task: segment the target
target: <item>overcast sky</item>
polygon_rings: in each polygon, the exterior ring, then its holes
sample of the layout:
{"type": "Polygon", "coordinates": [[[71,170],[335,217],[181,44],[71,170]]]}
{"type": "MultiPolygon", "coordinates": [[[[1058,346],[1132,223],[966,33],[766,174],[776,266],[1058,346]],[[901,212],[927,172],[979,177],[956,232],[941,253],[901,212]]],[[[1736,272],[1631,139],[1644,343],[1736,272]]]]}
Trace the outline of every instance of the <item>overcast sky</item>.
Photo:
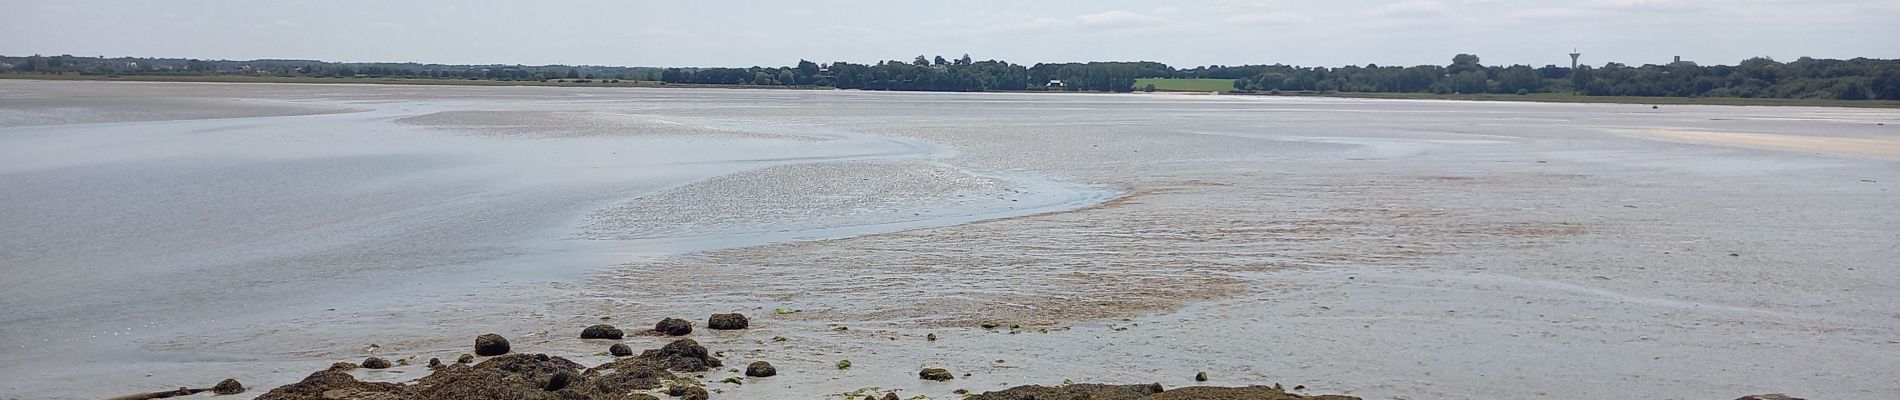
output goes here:
{"type": "Polygon", "coordinates": [[[242,59],[291,58],[337,61],[407,61],[445,63],[572,64],[644,66],[726,66],[787,65],[799,60],[871,62],[923,54],[998,59],[1027,64],[1064,61],[1149,60],[1180,66],[1274,63],[1334,66],[1372,63],[1397,65],[1446,64],[1456,52],[1478,53],[1486,64],[1567,64],[1572,47],[1582,50],[1585,62],[1666,63],[1672,55],[1707,64],[1732,64],[1746,57],[1900,58],[1900,0],[1582,0],[1578,1],[1504,0],[1239,0],[1161,1],[1111,0],[1013,1],[958,0],[904,1],[809,0],[519,1],[396,0],[102,1],[0,0],[0,55],[54,54],[242,59]]]}

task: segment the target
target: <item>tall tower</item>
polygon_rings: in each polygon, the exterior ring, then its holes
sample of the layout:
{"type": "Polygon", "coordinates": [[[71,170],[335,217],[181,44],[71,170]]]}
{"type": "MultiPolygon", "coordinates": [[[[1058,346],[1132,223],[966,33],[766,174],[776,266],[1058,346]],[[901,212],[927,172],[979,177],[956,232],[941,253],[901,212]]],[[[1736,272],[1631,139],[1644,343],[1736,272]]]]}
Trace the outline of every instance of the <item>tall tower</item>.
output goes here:
{"type": "Polygon", "coordinates": [[[1569,53],[1569,55],[1572,59],[1571,69],[1574,70],[1578,67],[1579,60],[1581,55],[1582,54],[1573,48],[1573,52],[1569,53]]]}

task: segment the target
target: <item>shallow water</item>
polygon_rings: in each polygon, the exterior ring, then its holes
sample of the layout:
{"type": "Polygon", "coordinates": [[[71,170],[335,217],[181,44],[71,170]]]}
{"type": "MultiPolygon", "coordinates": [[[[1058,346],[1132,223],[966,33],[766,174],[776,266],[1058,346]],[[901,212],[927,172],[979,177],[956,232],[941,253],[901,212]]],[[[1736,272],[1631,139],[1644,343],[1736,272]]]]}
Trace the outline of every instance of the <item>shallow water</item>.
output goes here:
{"type": "MultiPolygon", "coordinates": [[[[1224,385],[1282,383],[1376,398],[1706,398],[1775,391],[1821,398],[1886,398],[1900,393],[1885,377],[1900,370],[1899,270],[1900,212],[1892,204],[1900,156],[1878,150],[1900,141],[1900,113],[1885,110],[1441,102],[1191,96],[886,93],[723,90],[174,84],[0,81],[0,195],[0,398],[86,398],[237,378],[258,389],[282,385],[337,360],[359,360],[370,342],[396,357],[454,357],[476,333],[503,332],[523,350],[582,356],[606,347],[571,336],[602,317],[636,329],[664,317],[742,311],[754,317],[755,330],[694,334],[734,365],[771,360],[782,376],[717,389],[734,398],[811,398],[873,386],[944,398],[952,390],[1064,381],[1185,383],[1203,369],[1224,385]],[[948,384],[913,378],[922,365],[971,374],[948,384]],[[992,332],[975,326],[985,320],[1023,327],[992,332]],[[857,365],[847,372],[829,366],[842,357],[857,365]]],[[[368,379],[412,380],[422,370],[363,371],[368,379]]],[[[638,336],[635,348],[659,346],[661,339],[638,336]]]]}

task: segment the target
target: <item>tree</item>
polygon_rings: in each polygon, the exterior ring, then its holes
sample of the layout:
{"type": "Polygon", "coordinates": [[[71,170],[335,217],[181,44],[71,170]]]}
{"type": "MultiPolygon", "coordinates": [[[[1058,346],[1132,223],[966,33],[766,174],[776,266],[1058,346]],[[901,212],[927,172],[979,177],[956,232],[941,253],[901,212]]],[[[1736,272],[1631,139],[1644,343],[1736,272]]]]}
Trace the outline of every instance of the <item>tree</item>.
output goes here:
{"type": "Polygon", "coordinates": [[[919,55],[913,60],[912,64],[918,66],[926,66],[930,65],[930,61],[925,55],[919,55]]]}
{"type": "Polygon", "coordinates": [[[1585,88],[1595,79],[1589,66],[1580,66],[1571,72],[1570,75],[1573,90],[1573,94],[1582,93],[1585,88]]]}
{"type": "Polygon", "coordinates": [[[1447,78],[1446,86],[1455,93],[1472,94],[1489,92],[1490,86],[1483,71],[1473,70],[1454,74],[1447,78]]]}
{"type": "Polygon", "coordinates": [[[972,65],[973,61],[970,55],[966,53],[956,61],[955,65],[960,65],[965,66],[972,65]]]}
{"type": "Polygon", "coordinates": [[[795,74],[798,84],[814,84],[817,78],[820,73],[821,67],[814,63],[806,60],[801,59],[795,69],[795,74]]]}
{"type": "Polygon", "coordinates": [[[580,73],[575,69],[570,68],[566,73],[565,78],[570,79],[580,79],[581,77],[580,73]]]}
{"type": "Polygon", "coordinates": [[[1900,66],[1893,66],[1884,69],[1873,79],[1871,89],[1876,98],[1884,100],[1900,100],[1900,66]]]}
{"type": "Polygon", "coordinates": [[[1143,87],[1143,91],[1152,93],[1153,92],[1157,89],[1155,85],[1151,83],[1147,84],[1143,87]]]}
{"type": "Polygon", "coordinates": [[[942,66],[946,66],[950,64],[946,59],[939,55],[935,57],[933,61],[933,65],[942,66]]]}
{"type": "Polygon", "coordinates": [[[1516,65],[1501,70],[1497,77],[1497,81],[1500,93],[1537,92],[1543,89],[1544,80],[1536,70],[1524,65],[1516,65]]]}
{"type": "Polygon", "coordinates": [[[1454,75],[1466,72],[1483,69],[1478,56],[1470,54],[1459,54],[1453,57],[1452,64],[1447,67],[1449,73],[1454,75]]]}

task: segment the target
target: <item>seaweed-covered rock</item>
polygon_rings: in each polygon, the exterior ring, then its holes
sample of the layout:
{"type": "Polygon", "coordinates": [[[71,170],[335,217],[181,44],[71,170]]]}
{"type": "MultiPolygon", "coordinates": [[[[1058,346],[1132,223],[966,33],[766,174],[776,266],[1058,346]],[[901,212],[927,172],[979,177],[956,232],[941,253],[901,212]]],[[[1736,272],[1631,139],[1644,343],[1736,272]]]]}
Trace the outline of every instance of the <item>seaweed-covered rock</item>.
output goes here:
{"type": "Polygon", "coordinates": [[[707,350],[691,339],[679,339],[658,349],[647,350],[643,352],[639,356],[618,360],[608,365],[648,364],[661,369],[685,372],[702,372],[714,368],[722,366],[721,360],[711,356],[707,350]]]}
{"type": "Polygon", "coordinates": [[[388,361],[379,357],[368,357],[361,364],[362,368],[373,369],[384,369],[389,368],[393,365],[388,361]]]}
{"type": "Polygon", "coordinates": [[[247,389],[238,381],[234,379],[226,379],[221,381],[211,388],[211,391],[216,394],[223,395],[229,395],[242,393],[247,389]]]}
{"type": "Polygon", "coordinates": [[[661,387],[664,382],[678,378],[659,364],[664,361],[682,364],[694,363],[704,369],[707,360],[681,361],[695,355],[704,357],[705,349],[689,341],[653,351],[651,358],[625,358],[589,370],[567,359],[540,354],[508,354],[487,359],[475,365],[458,363],[442,365],[412,384],[361,382],[342,370],[326,370],[312,375],[304,381],[275,389],[259,399],[272,400],[452,400],[475,399],[562,400],[623,400],[658,399],[641,393],[661,387]]]}
{"type": "Polygon", "coordinates": [[[692,325],[690,321],[673,318],[665,318],[656,324],[654,331],[671,336],[678,336],[690,334],[692,330],[692,325]]]}
{"type": "Polygon", "coordinates": [[[1199,386],[1179,388],[1168,390],[1145,397],[1149,400],[1309,400],[1362,400],[1357,397],[1338,395],[1327,395],[1303,396],[1296,394],[1285,393],[1282,389],[1264,386],[1236,387],[1212,387],[1199,386]]]}
{"type": "Polygon", "coordinates": [[[479,335],[475,340],[475,355],[480,356],[497,356],[506,354],[510,352],[510,344],[506,338],[495,333],[479,335]]]}
{"type": "Polygon", "coordinates": [[[470,364],[474,362],[474,357],[472,354],[468,354],[464,353],[466,354],[462,354],[458,357],[456,362],[460,364],[470,364]]]}
{"type": "Polygon", "coordinates": [[[1166,391],[1158,384],[1128,385],[1074,384],[1051,387],[1032,385],[1014,387],[999,391],[988,392],[969,396],[965,400],[1196,400],[1360,400],[1356,397],[1329,395],[1303,397],[1299,395],[1286,393],[1280,389],[1264,386],[1242,387],[1185,387],[1166,391]]]}
{"type": "Polygon", "coordinates": [[[420,398],[408,393],[407,388],[400,384],[380,382],[360,382],[347,373],[336,370],[327,370],[314,373],[299,382],[274,389],[258,397],[259,400],[415,400],[420,398]]]}
{"type": "Polygon", "coordinates": [[[444,365],[440,359],[431,357],[428,362],[427,367],[431,369],[435,369],[440,368],[444,365]]]}
{"type": "Polygon", "coordinates": [[[573,384],[582,366],[564,358],[524,354],[509,354],[489,359],[472,366],[455,365],[439,370],[417,381],[411,390],[417,395],[425,399],[497,399],[501,398],[531,400],[541,399],[554,400],[569,397],[546,390],[559,380],[558,390],[573,384]]]}
{"type": "Polygon", "coordinates": [[[899,396],[895,392],[891,392],[886,394],[879,400],[900,400],[899,396]]]}
{"type": "Polygon", "coordinates": [[[580,334],[580,338],[585,339],[605,339],[618,340],[624,338],[624,332],[612,325],[604,324],[597,324],[585,328],[580,334]]]}
{"type": "Polygon", "coordinates": [[[709,318],[707,328],[717,330],[734,330],[747,329],[749,326],[749,321],[744,315],[736,313],[730,313],[728,314],[714,314],[709,318]]]}
{"type": "Polygon", "coordinates": [[[566,388],[572,383],[580,379],[578,375],[571,371],[559,371],[552,375],[542,389],[549,391],[556,391],[566,388]]]}
{"type": "Polygon", "coordinates": [[[662,387],[666,381],[676,379],[675,375],[665,370],[647,363],[608,363],[587,370],[582,377],[583,383],[576,390],[586,393],[611,394],[644,391],[662,387]]]}
{"type": "Polygon", "coordinates": [[[768,377],[776,375],[776,370],[774,366],[764,361],[758,361],[749,364],[745,371],[745,375],[751,377],[768,377]]]}
{"type": "Polygon", "coordinates": [[[919,375],[920,379],[936,381],[948,381],[954,379],[954,375],[945,369],[937,368],[927,368],[920,371],[919,375]]]}
{"type": "Polygon", "coordinates": [[[682,389],[681,400],[708,400],[710,396],[708,392],[704,389],[696,386],[687,386],[682,389]]]}
{"type": "Polygon", "coordinates": [[[998,391],[978,394],[966,397],[966,400],[1046,400],[1077,399],[1112,400],[1124,400],[1145,399],[1150,395],[1163,392],[1163,388],[1158,384],[1114,385],[1088,384],[1075,384],[1050,387],[1035,385],[1020,386],[998,391]]]}
{"type": "Polygon", "coordinates": [[[150,400],[186,396],[209,390],[207,389],[192,389],[185,387],[181,387],[175,390],[171,390],[155,392],[138,393],[129,395],[108,398],[105,400],[150,400]]]}
{"type": "Polygon", "coordinates": [[[615,357],[624,357],[633,355],[632,350],[628,345],[622,343],[616,343],[609,347],[609,354],[615,357]]]}
{"type": "Polygon", "coordinates": [[[359,368],[357,364],[345,361],[340,361],[332,364],[329,368],[329,370],[346,371],[353,370],[359,368]]]}

